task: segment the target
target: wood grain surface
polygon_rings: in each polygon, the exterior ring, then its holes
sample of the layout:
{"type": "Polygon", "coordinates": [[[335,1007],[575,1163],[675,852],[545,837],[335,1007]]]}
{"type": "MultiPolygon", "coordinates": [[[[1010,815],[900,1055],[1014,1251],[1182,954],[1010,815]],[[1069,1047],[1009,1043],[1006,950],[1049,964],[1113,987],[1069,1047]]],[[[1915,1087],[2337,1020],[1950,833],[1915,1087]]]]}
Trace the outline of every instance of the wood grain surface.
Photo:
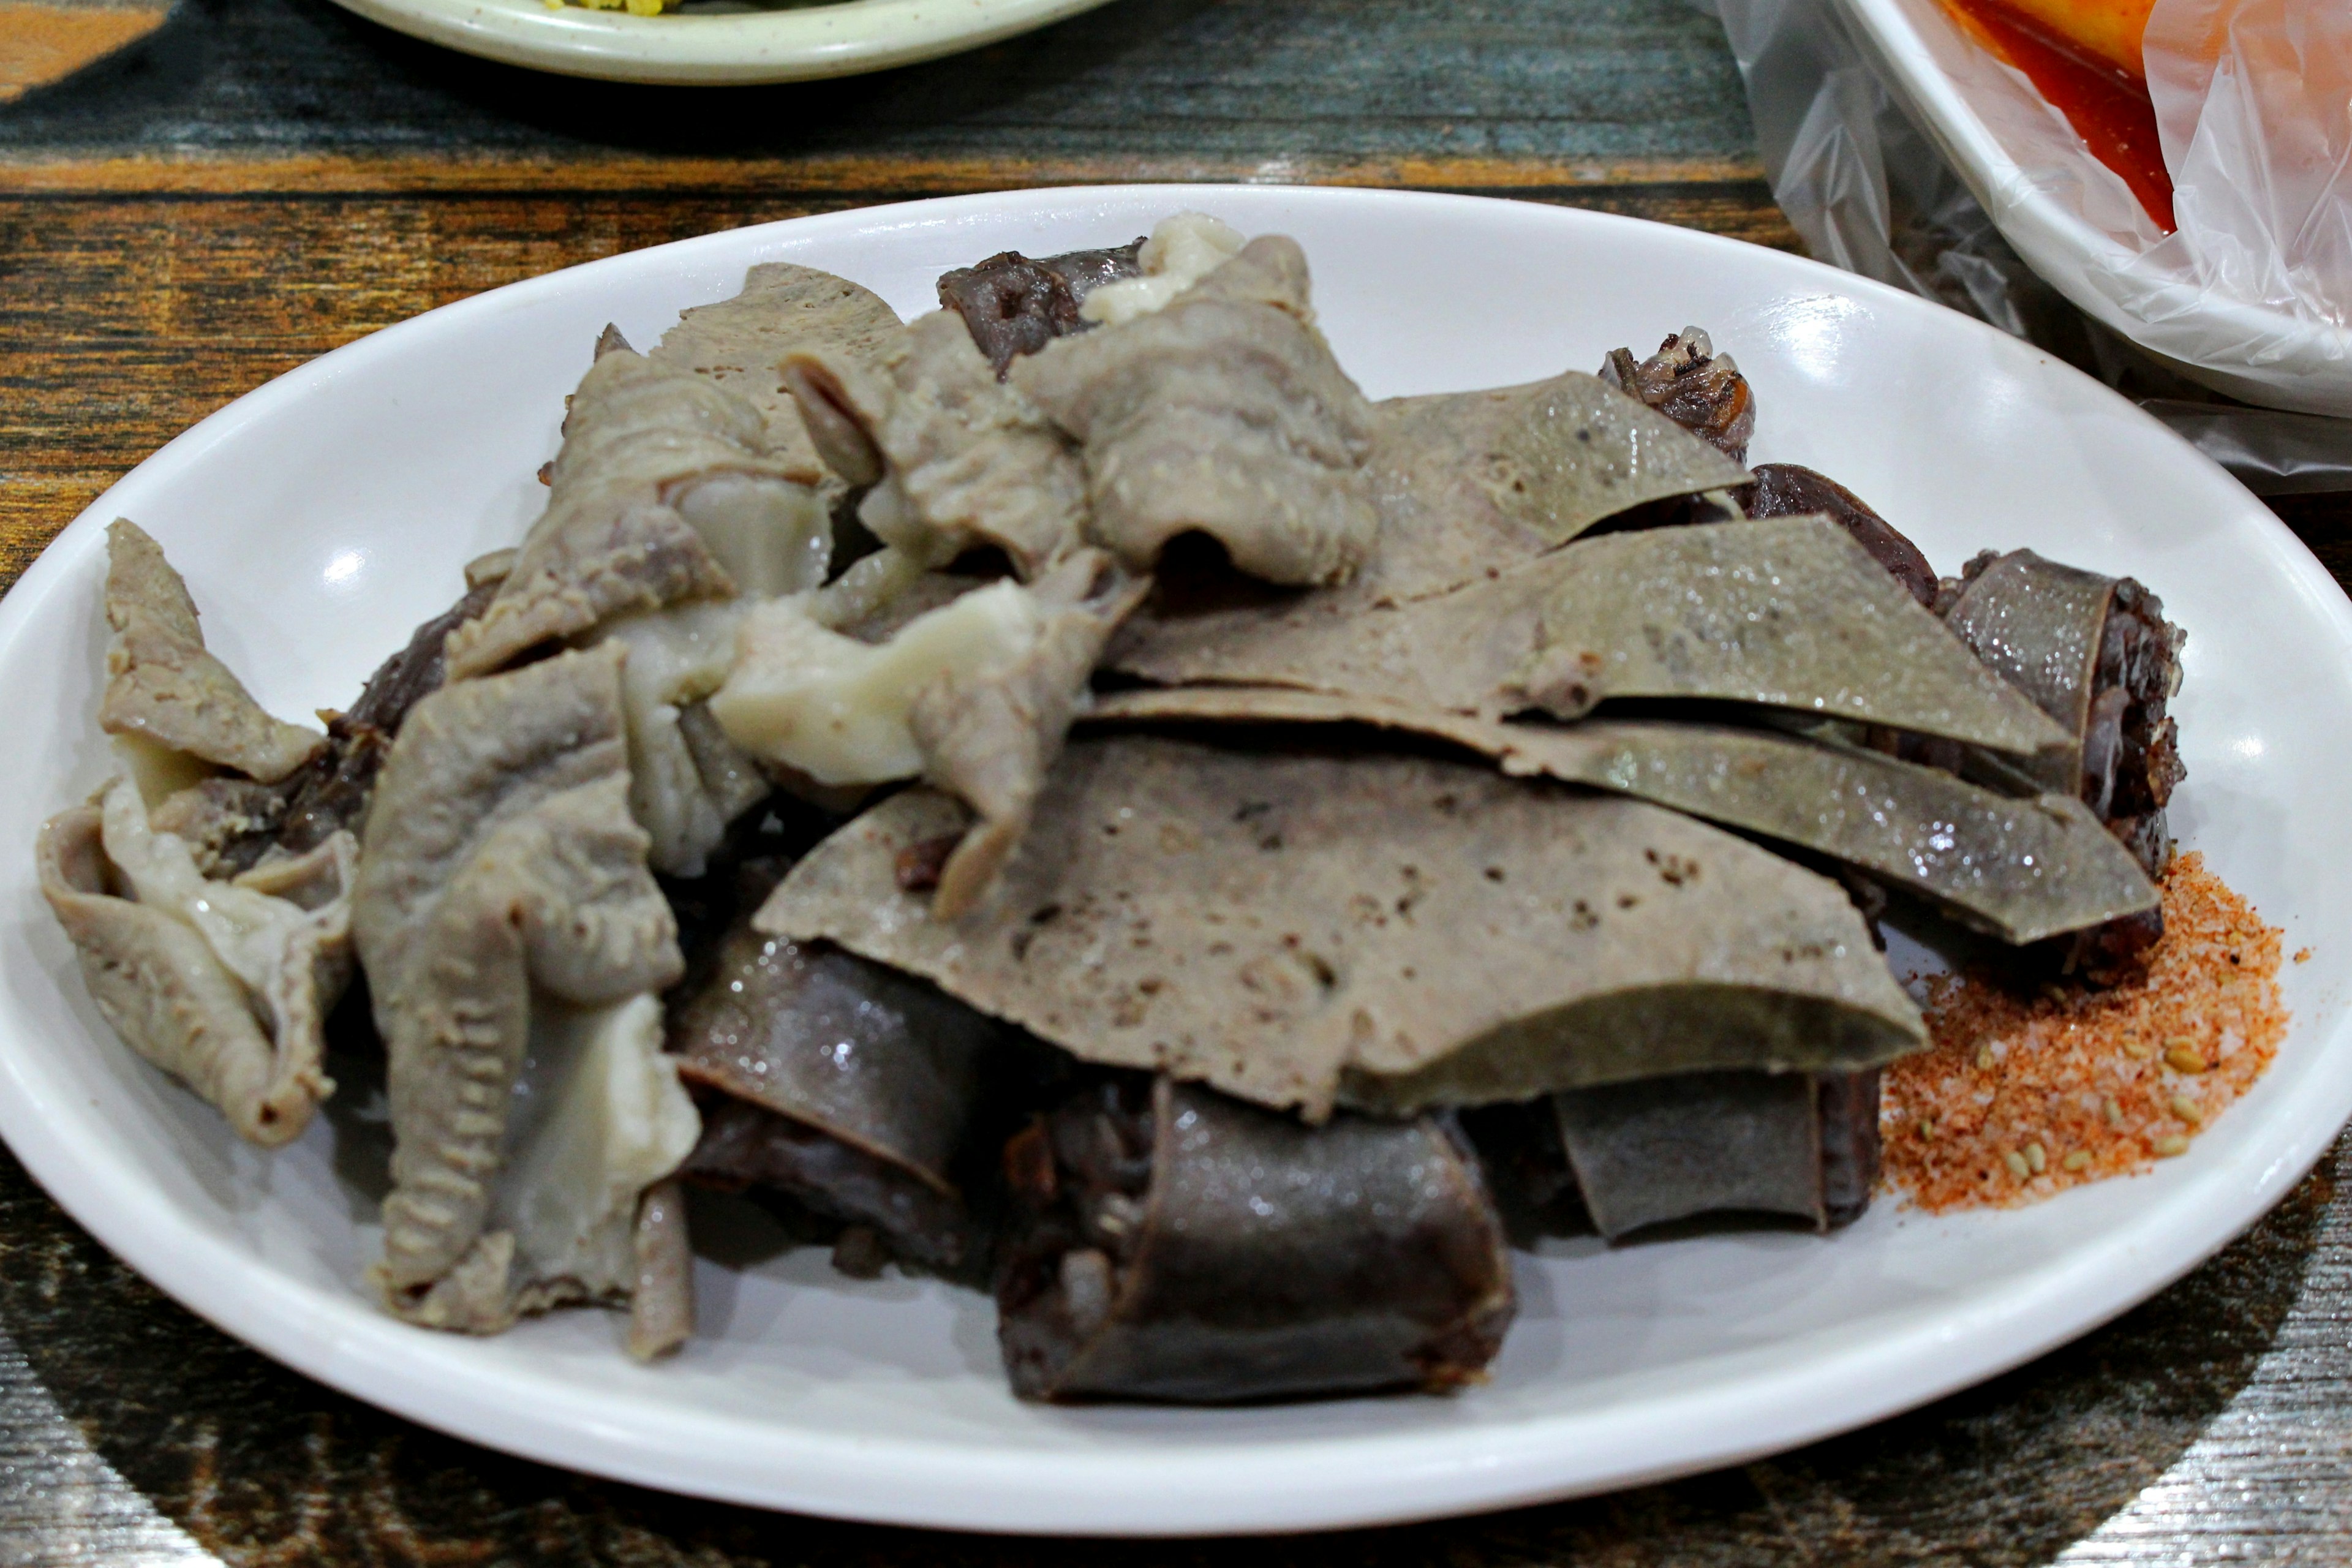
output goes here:
{"type": "MultiPolygon", "coordinates": [[[[1795,247],[1759,174],[1737,75],[1713,23],[1675,0],[1123,0],[1059,27],[929,67],[814,86],[697,93],[568,81],[475,62],[404,39],[317,0],[180,0],[168,21],[127,49],[0,107],[0,586],[108,483],[199,416],[312,355],[430,307],[556,267],[723,227],[885,200],[1048,183],[1191,178],[1339,182],[1472,191],[1596,206],[1795,247]]],[[[2077,1344],[1932,1408],[1789,1456],[1660,1488],[1465,1521],[1275,1542],[1118,1545],[955,1537],[786,1518],[667,1498],[494,1456],[354,1404],[277,1367],[177,1309],[104,1254],[0,1152],[0,1563],[797,1563],[820,1568],[1092,1563],[1430,1565],[2352,1562],[2352,1199],[2336,1195],[2346,1144],[2252,1233],[2175,1289],[2077,1344]]],[[[2340,496],[2277,503],[2339,577],[2352,573],[2352,505],[2340,496]]]]}

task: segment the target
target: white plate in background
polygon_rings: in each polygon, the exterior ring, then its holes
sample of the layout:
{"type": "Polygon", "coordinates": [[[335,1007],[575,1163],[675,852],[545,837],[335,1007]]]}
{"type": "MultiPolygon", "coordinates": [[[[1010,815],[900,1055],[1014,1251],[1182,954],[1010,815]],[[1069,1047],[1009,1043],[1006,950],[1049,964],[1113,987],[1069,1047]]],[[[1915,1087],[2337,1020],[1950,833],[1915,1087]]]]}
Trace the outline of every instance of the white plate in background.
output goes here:
{"type": "Polygon", "coordinates": [[[1127,186],[974,196],[805,218],[630,253],[489,292],[378,332],[267,384],[182,436],[92,504],[0,604],[0,1132],[38,1180],[107,1246],[180,1301],[277,1359],[363,1400],[504,1451],[676,1491],[870,1521],[1026,1531],[1166,1533],[1300,1529],[1410,1519],[1596,1491],[1737,1461],[1889,1415],[2028,1360],[2153,1294],[2252,1224],[2321,1153],[2352,1109],[2345,982],[2352,971],[2352,816],[2341,808],[2352,715],[2352,605],[2290,533],[2221,471],[2105,387],[1987,326],[1845,273],[1725,238],[1587,212],[1473,198],[1293,188],[1127,186]],[[108,762],[92,718],[102,659],[103,524],[127,514],[152,531],[187,576],[214,648],[279,713],[347,702],[373,665],[458,594],[460,563],[517,539],[544,496],[534,477],[604,324],[650,343],[685,306],[730,295],[751,263],[788,258],[858,279],[908,313],[930,307],[938,273],[1008,247],[1036,254],[1129,239],[1181,205],[1300,238],[1314,267],[1319,317],[1342,362],[1374,396],[1526,382],[1697,321],[1752,377],[1761,409],[1753,456],[1817,466],[1864,495],[1949,572],[1978,548],[2021,546],[2146,580],[2191,633],[2179,714],[2189,774],[2174,809],[2178,832],[2315,959],[2283,976],[2296,1019],[2271,1074],[2177,1161],[2021,1211],[1929,1217],[1886,1202],[1833,1237],[1762,1231],[1621,1248],[1562,1242],[1518,1260],[1522,1309],[1487,1385],[1461,1394],[1218,1410],[1024,1406],[1005,1391],[987,1299],[931,1282],[841,1279],[813,1248],[733,1268],[698,1264],[701,1334],[671,1363],[632,1365],[608,1313],[565,1311],[488,1341],[435,1334],[383,1316],[357,1285],[375,1242],[370,1203],[338,1173],[336,1138],[365,1132],[344,1104],[274,1157],[237,1144],[216,1116],[134,1058],[100,1024],[31,876],[36,826],[102,779],[108,762]]]}
{"type": "Polygon", "coordinates": [[[580,77],[670,85],[742,85],[841,77],[908,65],[984,46],[1092,9],[1105,0],[856,0],[728,12],[670,13],[651,17],[535,0],[337,0],[348,9],[410,37],[506,63],[580,77]]]}
{"type": "Polygon", "coordinates": [[[2158,232],[2120,177],[2102,164],[2062,116],[2021,74],[1998,62],[1961,31],[1935,0],[1836,0],[1835,5],[1878,75],[1956,172],[2021,260],[2076,307],[2199,384],[2265,406],[2352,419],[2352,332],[2222,292],[2178,282],[2161,288],[2122,279],[2158,232]],[[2058,184],[2079,190],[2079,207],[2058,198],[2058,184]]]}

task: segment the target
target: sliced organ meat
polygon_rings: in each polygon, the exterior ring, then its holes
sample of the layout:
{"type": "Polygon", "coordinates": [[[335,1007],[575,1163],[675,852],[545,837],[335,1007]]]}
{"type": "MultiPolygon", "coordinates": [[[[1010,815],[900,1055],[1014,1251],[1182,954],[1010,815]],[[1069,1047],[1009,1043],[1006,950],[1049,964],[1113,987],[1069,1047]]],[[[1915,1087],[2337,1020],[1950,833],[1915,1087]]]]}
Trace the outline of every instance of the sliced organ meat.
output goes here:
{"type": "Polygon", "coordinates": [[[790,472],[812,484],[824,485],[822,467],[780,368],[794,353],[835,355],[864,368],[877,365],[902,329],[899,318],[882,299],[855,282],[815,269],[779,261],[750,268],[740,291],[730,299],[688,309],[646,357],[657,363],[703,375],[757,409],[767,422],[763,447],[790,472]]]}
{"type": "Polygon", "coordinates": [[[770,449],[767,416],[715,380],[636,353],[610,332],[569,405],[561,449],[550,468],[548,507],[529,532],[487,609],[449,634],[445,646],[448,674],[458,680],[489,673],[551,643],[581,637],[613,617],[699,600],[796,592],[823,581],[831,550],[831,515],[811,465],[770,449]]]}
{"type": "Polygon", "coordinates": [[[960,919],[943,920],[898,879],[902,857],[964,826],[962,806],[928,790],[904,792],[851,822],[798,863],[754,920],[759,930],[801,941],[824,939],[933,982],[949,994],[1098,1065],[1157,1068],[1319,1121],[1339,1099],[1389,1110],[1524,1098],[1553,1089],[1702,1068],[1859,1068],[1917,1047],[1922,1026],[1838,885],[1721,831],[1643,804],[1500,776],[1488,767],[1411,757],[1228,752],[1158,738],[1074,741],[1038,802],[1026,851],[1006,867],[999,894],[960,919]]]}
{"type": "Polygon", "coordinates": [[[1214,593],[1186,595],[1171,582],[1132,621],[1113,654],[1116,668],[1155,680],[1227,679],[1303,638],[1328,635],[1332,625],[1446,593],[1524,564],[1627,510],[1743,483],[1748,471],[1633,399],[1590,375],[1571,371],[1544,382],[1486,391],[1392,399],[1375,405],[1368,474],[1380,524],[1375,546],[1357,574],[1342,584],[1293,595],[1214,593]]]}
{"type": "Polygon", "coordinates": [[[858,518],[876,537],[936,568],[977,543],[1002,548],[1019,575],[1028,580],[1080,545],[1087,516],[1087,473],[1067,439],[1021,395],[998,381],[957,316],[939,311],[919,319],[885,343],[871,370],[845,355],[801,353],[785,360],[782,372],[827,464],[850,485],[871,486],[859,504],[858,518]]]}
{"type": "Polygon", "coordinates": [[[1481,1380],[1516,1310],[1506,1238],[1474,1156],[1444,1121],[1427,1116],[1400,1122],[1345,1114],[1318,1128],[1169,1079],[1125,1075],[1075,1095],[1018,1137],[1007,1152],[1008,1176],[1024,1211],[998,1284],[1001,1345],[1015,1393],[1039,1400],[1125,1399],[1206,1404],[1416,1388],[1437,1393],[1481,1380]]]}
{"type": "Polygon", "coordinates": [[[220,1110],[241,1137],[263,1146],[278,1146],[299,1136],[334,1086],[322,1070],[324,1021],[351,975],[350,900],[354,847],[349,835],[339,835],[300,861],[284,863],[274,884],[257,886],[207,880],[183,839],[152,828],[135,784],[121,777],[105,793],[102,805],[77,807],[45,824],[36,853],[42,890],[71,942],[98,1010],[125,1042],[220,1110]]]}
{"type": "Polygon", "coordinates": [[[872,1227],[902,1259],[952,1271],[984,1251],[960,1187],[959,1163],[981,1116],[986,1058],[1003,1033],[1002,1026],[918,980],[829,946],[801,944],[753,931],[746,921],[729,932],[709,980],[686,1002],[669,1033],[683,1078],[705,1090],[705,1131],[683,1173],[707,1185],[780,1191],[829,1220],[872,1227]]]}
{"type": "Polygon", "coordinates": [[[1655,354],[1636,363],[1629,349],[1612,350],[1605,360],[1600,375],[1725,453],[1735,462],[1744,462],[1757,415],[1753,391],[1728,354],[1716,354],[1706,332],[1696,327],[1667,336],[1655,354]]]}
{"type": "Polygon", "coordinates": [[[1533,722],[1497,723],[1376,699],[1271,689],[1203,686],[1164,690],[1143,689],[1105,694],[1087,715],[1089,724],[1353,724],[1429,736],[1494,758],[1510,776],[1543,776],[1640,799],[1818,853],[1923,897],[1962,922],[2018,945],[2147,915],[2159,908],[2160,895],[2136,860],[2078,801],[2057,795],[2021,799],[1874,751],[1751,728],[1640,720],[1592,720],[1567,726],[1533,722]]]}
{"type": "Polygon", "coordinates": [[[1342,581],[1361,566],[1375,543],[1379,525],[1364,468],[1371,435],[1371,410],[1313,325],[1306,260],[1294,241],[1265,236],[1161,309],[1101,330],[1063,338],[1015,361],[1007,380],[1080,444],[1088,480],[1092,537],[1136,570],[1149,570],[1172,538],[1195,531],[1216,539],[1239,571],[1271,583],[1306,584],[1342,581]]]}
{"type": "Polygon", "coordinates": [[[1255,637],[1172,639],[1163,624],[1114,647],[1110,663],[1119,672],[1169,685],[1251,685],[1373,698],[1443,712],[1496,719],[1532,710],[1577,720],[1610,698],[1730,701],[1885,726],[2029,755],[2064,740],[2043,712],[1973,657],[1834,522],[1805,517],[1623,532],[1587,539],[1444,594],[1391,607],[1366,605],[1351,616],[1265,623],[1255,637]]]}
{"type": "Polygon", "coordinates": [[[940,306],[955,313],[1000,380],[1016,357],[1038,352],[1055,338],[1087,330],[1093,325],[1079,313],[1086,297],[1100,285],[1138,276],[1141,270],[1138,257],[1146,240],[1140,237],[1128,245],[1104,249],[1076,251],[1034,259],[1015,251],[1001,252],[971,267],[943,273],[937,285],[940,306]]]}
{"type": "Polygon", "coordinates": [[[925,762],[925,779],[965,802],[978,817],[940,867],[933,910],[950,920],[978,904],[1019,846],[1072,722],[1087,698],[1091,675],[1108,639],[1141,599],[1149,584],[1126,575],[1106,554],[1090,549],[1067,559],[1034,586],[1043,622],[1025,649],[1010,661],[950,668],[919,693],[908,713],[909,726],[925,762]]]}
{"type": "MultiPolygon", "coordinates": [[[[317,731],[278,721],[261,709],[233,673],[205,648],[196,610],[183,580],[153,539],[127,519],[117,519],[108,529],[109,566],[104,593],[104,612],[110,631],[106,682],[99,714],[101,730],[129,741],[163,778],[176,771],[190,784],[211,763],[268,784],[284,778],[320,752],[327,742],[317,731]]],[[[150,789],[158,798],[169,790],[150,789]]]]}
{"type": "Polygon", "coordinates": [[[352,920],[388,1058],[394,1188],[384,1203],[385,1259],[375,1275],[393,1310],[425,1326],[492,1333],[522,1314],[571,1301],[628,1300],[638,1279],[637,1224],[645,1193],[676,1171],[698,1137],[698,1121],[663,1044],[659,992],[682,972],[674,918],[646,865],[646,837],[630,817],[618,648],[599,647],[444,688],[414,708],[385,763],[368,820],[352,920]]]}

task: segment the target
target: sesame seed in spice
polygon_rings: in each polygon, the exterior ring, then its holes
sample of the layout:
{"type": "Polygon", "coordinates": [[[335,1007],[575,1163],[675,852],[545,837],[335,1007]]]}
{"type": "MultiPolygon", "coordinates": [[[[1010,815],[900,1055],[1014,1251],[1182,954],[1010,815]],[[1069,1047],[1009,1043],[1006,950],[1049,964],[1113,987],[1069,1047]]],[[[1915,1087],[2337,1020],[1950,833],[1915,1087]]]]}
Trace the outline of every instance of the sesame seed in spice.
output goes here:
{"type": "Polygon", "coordinates": [[[2260,1076],[2273,1059],[2288,1021],[2277,987],[2283,936],[2190,853],[2179,858],[2162,880],[2165,932],[2142,973],[2109,990],[2051,986],[2021,994],[1983,971],[1931,979],[1925,1005],[1931,1047],[1890,1067],[1884,1077],[1882,1122],[1885,1184],[1929,1212],[2031,1203],[2085,1182],[2137,1173],[2180,1152],[2260,1076]]]}

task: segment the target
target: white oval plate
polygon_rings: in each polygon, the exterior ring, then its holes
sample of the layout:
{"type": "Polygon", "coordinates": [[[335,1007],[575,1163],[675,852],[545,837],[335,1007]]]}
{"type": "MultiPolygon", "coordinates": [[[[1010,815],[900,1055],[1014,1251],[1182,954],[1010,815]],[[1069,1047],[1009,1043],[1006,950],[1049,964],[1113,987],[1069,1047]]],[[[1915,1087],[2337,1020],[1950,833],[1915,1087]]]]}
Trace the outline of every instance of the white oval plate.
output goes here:
{"type": "Polygon", "coordinates": [[[1093,9],[1105,0],[841,0],[785,9],[641,16],[536,0],[338,0],[348,9],[412,37],[498,61],[570,75],[635,82],[695,85],[739,85],[840,77],[908,65],[977,47],[1093,9]]]}
{"type": "Polygon", "coordinates": [[[1130,187],[969,197],[795,220],[616,257],[485,294],[379,332],[278,379],[188,431],[99,500],[0,603],[1,892],[15,932],[0,952],[0,1132],[42,1184],[101,1241],[183,1303],[278,1360],[354,1395],[466,1438],[542,1460],[686,1493],[871,1521],[1027,1531],[1160,1533],[1303,1529],[1411,1519],[1600,1490],[1736,1461],[1881,1418],[2028,1360],[2155,1293],[2255,1221],[2322,1152],[2352,1108],[2352,1053],[2345,1049],[2352,816],[2341,808],[2352,677],[2352,605],[2298,542],[2221,471],[2104,387],[1984,325],[1822,266],[1714,237],[1590,213],[1477,199],[1314,189],[1130,187]],[[274,1159],[236,1144],[212,1113],[131,1056],[101,1026],[29,874],[36,826],[104,776],[92,714],[102,655],[102,525],[120,513],[149,527],[187,574],[215,648],[280,713],[347,701],[375,661],[457,593],[459,563],[518,538],[543,495],[533,477],[604,324],[649,344],[685,306],[732,294],[750,263],[788,258],[867,282],[907,313],[930,306],[939,272],[1010,247],[1038,253],[1127,239],[1185,205],[1305,243],[1322,320],[1341,359],[1373,396],[1525,382],[1700,321],[1759,388],[1757,458],[1811,463],[1853,486],[1950,571],[1980,545],[2019,546],[2145,578],[2192,632],[2179,712],[2190,771],[2175,825],[2314,960],[2285,973],[2295,1026],[2271,1074],[2179,1160],[2026,1210],[1931,1218],[1886,1202],[1834,1237],[1769,1232],[1620,1248],[1561,1243],[1519,1263],[1522,1310],[1487,1385],[1453,1398],[1405,1397],[1233,1410],[1030,1407],[1005,1392],[987,1299],[926,1281],[844,1279],[812,1248],[737,1268],[698,1266],[702,1331],[677,1361],[648,1370],[625,1361],[610,1315],[568,1311],[479,1342],[407,1328],[379,1313],[355,1283],[375,1244],[370,1205],[336,1171],[336,1133],[359,1128],[347,1106],[274,1159]]]}

